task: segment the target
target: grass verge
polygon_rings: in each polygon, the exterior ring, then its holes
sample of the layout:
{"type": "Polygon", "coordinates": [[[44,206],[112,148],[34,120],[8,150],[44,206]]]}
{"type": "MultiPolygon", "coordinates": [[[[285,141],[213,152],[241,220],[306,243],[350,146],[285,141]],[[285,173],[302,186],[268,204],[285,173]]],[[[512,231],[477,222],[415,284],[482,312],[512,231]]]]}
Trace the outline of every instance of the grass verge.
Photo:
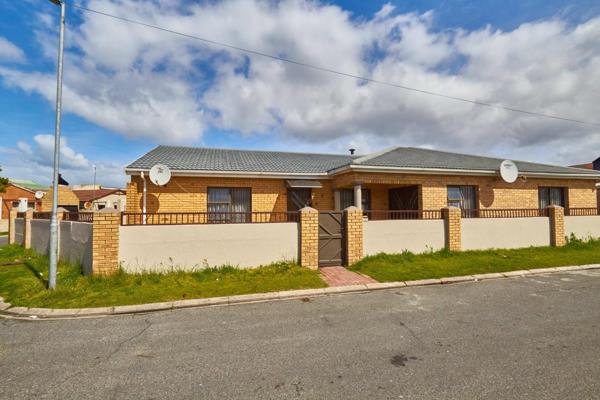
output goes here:
{"type": "Polygon", "coordinates": [[[0,232],[0,236],[8,236],[8,232],[0,232]]]}
{"type": "Polygon", "coordinates": [[[47,267],[47,258],[35,255],[19,246],[7,246],[0,249],[0,295],[15,306],[54,308],[71,308],[94,307],[139,304],[197,298],[202,298],[312,288],[319,288],[327,286],[320,277],[318,271],[312,271],[294,264],[282,262],[254,269],[239,269],[228,266],[200,270],[196,272],[185,272],[130,274],[121,271],[113,277],[84,277],[81,273],[81,268],[63,263],[58,264],[57,289],[53,291],[46,290],[47,267]],[[16,265],[1,265],[13,262],[15,259],[23,262],[16,265]]]}
{"type": "Polygon", "coordinates": [[[453,252],[445,250],[417,255],[407,252],[400,254],[381,254],[367,257],[352,266],[351,270],[367,275],[381,282],[414,280],[467,275],[496,272],[505,272],[517,270],[600,263],[600,240],[583,241],[571,238],[566,246],[558,248],[550,247],[535,247],[520,249],[475,251],[453,252]]]}

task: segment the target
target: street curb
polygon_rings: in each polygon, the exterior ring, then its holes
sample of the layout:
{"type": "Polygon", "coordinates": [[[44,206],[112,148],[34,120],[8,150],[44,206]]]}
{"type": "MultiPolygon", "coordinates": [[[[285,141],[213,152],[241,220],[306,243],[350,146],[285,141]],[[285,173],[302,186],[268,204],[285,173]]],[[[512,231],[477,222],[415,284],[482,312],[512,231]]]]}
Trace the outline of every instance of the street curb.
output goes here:
{"type": "Polygon", "coordinates": [[[309,289],[219,297],[184,300],[136,305],[91,308],[69,309],[59,309],[14,307],[0,296],[0,317],[6,317],[49,320],[54,319],[129,315],[188,308],[231,305],[265,302],[279,300],[305,299],[336,294],[353,293],[363,293],[380,290],[400,288],[483,281],[483,280],[512,278],[533,275],[572,271],[600,269],[600,263],[578,266],[571,266],[512,271],[501,273],[492,273],[431,279],[427,279],[401,282],[383,282],[315,289],[309,289]]]}

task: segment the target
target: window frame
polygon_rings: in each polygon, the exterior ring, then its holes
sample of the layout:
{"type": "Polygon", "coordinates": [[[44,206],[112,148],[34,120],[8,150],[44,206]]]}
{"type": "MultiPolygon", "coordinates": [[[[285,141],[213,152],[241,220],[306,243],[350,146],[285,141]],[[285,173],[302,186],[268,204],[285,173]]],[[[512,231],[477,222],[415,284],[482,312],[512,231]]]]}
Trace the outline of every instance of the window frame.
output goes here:
{"type": "MultiPolygon", "coordinates": [[[[479,210],[479,185],[447,185],[447,191],[446,196],[447,206],[452,206],[460,208],[463,212],[463,217],[471,217],[476,215],[465,215],[464,210],[479,210]],[[474,208],[469,209],[463,207],[463,197],[462,188],[472,188],[473,192],[473,203],[474,208]],[[453,189],[458,189],[461,194],[459,199],[450,199],[450,191],[453,189]],[[458,205],[455,204],[458,202],[458,205]]],[[[476,211],[472,213],[476,214],[476,211]]]]}
{"type": "MultiPolygon", "coordinates": [[[[340,193],[340,210],[343,210],[348,207],[355,205],[354,196],[354,188],[343,188],[339,189],[340,193]],[[351,196],[352,202],[349,206],[345,207],[342,203],[344,197],[342,193],[351,193],[350,198],[351,196]]],[[[366,201],[368,207],[364,208],[362,203],[361,205],[364,211],[371,211],[372,203],[372,193],[370,188],[361,188],[361,194],[362,194],[361,198],[363,203],[366,201]],[[367,196],[364,194],[367,193],[367,196]]]]}
{"type": "Polygon", "coordinates": [[[206,191],[206,202],[207,222],[212,223],[246,223],[252,221],[252,212],[253,208],[252,199],[252,187],[222,186],[209,186],[206,191]],[[248,198],[248,215],[232,215],[233,196],[232,196],[231,190],[247,190],[249,195],[248,198]],[[229,191],[229,202],[212,202],[210,200],[210,191],[219,189],[223,190],[225,189],[229,191]],[[223,205],[228,205],[228,211],[218,212],[210,212],[210,206],[214,204],[223,205]]]}
{"type": "Polygon", "coordinates": [[[561,190],[561,199],[562,205],[558,204],[558,206],[565,208],[565,209],[569,207],[569,192],[568,187],[564,186],[538,186],[538,206],[540,209],[544,209],[552,205],[551,200],[550,190],[561,190]],[[547,203],[546,207],[542,207],[542,191],[546,191],[547,195],[547,203]]]}

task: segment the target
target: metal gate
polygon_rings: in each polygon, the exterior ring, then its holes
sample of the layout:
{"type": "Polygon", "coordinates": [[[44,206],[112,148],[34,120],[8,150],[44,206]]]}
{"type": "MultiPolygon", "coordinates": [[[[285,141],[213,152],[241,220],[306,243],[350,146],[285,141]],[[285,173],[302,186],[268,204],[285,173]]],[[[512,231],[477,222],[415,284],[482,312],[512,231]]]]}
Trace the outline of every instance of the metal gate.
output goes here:
{"type": "Polygon", "coordinates": [[[319,213],[319,266],[340,266],[344,264],[345,260],[345,242],[344,237],[345,231],[344,217],[343,212],[328,211],[319,213]]]}

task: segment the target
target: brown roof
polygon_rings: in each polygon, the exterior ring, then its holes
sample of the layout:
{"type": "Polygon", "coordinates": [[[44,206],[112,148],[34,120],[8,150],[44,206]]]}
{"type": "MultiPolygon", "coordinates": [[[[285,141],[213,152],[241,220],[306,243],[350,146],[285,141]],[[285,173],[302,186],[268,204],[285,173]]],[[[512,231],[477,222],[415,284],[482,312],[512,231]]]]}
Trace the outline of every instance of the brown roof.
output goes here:
{"type": "Polygon", "coordinates": [[[84,201],[85,202],[99,199],[114,193],[119,194],[125,194],[124,190],[118,189],[98,189],[96,190],[73,190],[73,193],[78,197],[80,201],[84,201]]]}
{"type": "Polygon", "coordinates": [[[576,165],[570,166],[574,168],[588,169],[592,170],[593,168],[593,163],[585,163],[587,164],[582,164],[576,165]]]}

